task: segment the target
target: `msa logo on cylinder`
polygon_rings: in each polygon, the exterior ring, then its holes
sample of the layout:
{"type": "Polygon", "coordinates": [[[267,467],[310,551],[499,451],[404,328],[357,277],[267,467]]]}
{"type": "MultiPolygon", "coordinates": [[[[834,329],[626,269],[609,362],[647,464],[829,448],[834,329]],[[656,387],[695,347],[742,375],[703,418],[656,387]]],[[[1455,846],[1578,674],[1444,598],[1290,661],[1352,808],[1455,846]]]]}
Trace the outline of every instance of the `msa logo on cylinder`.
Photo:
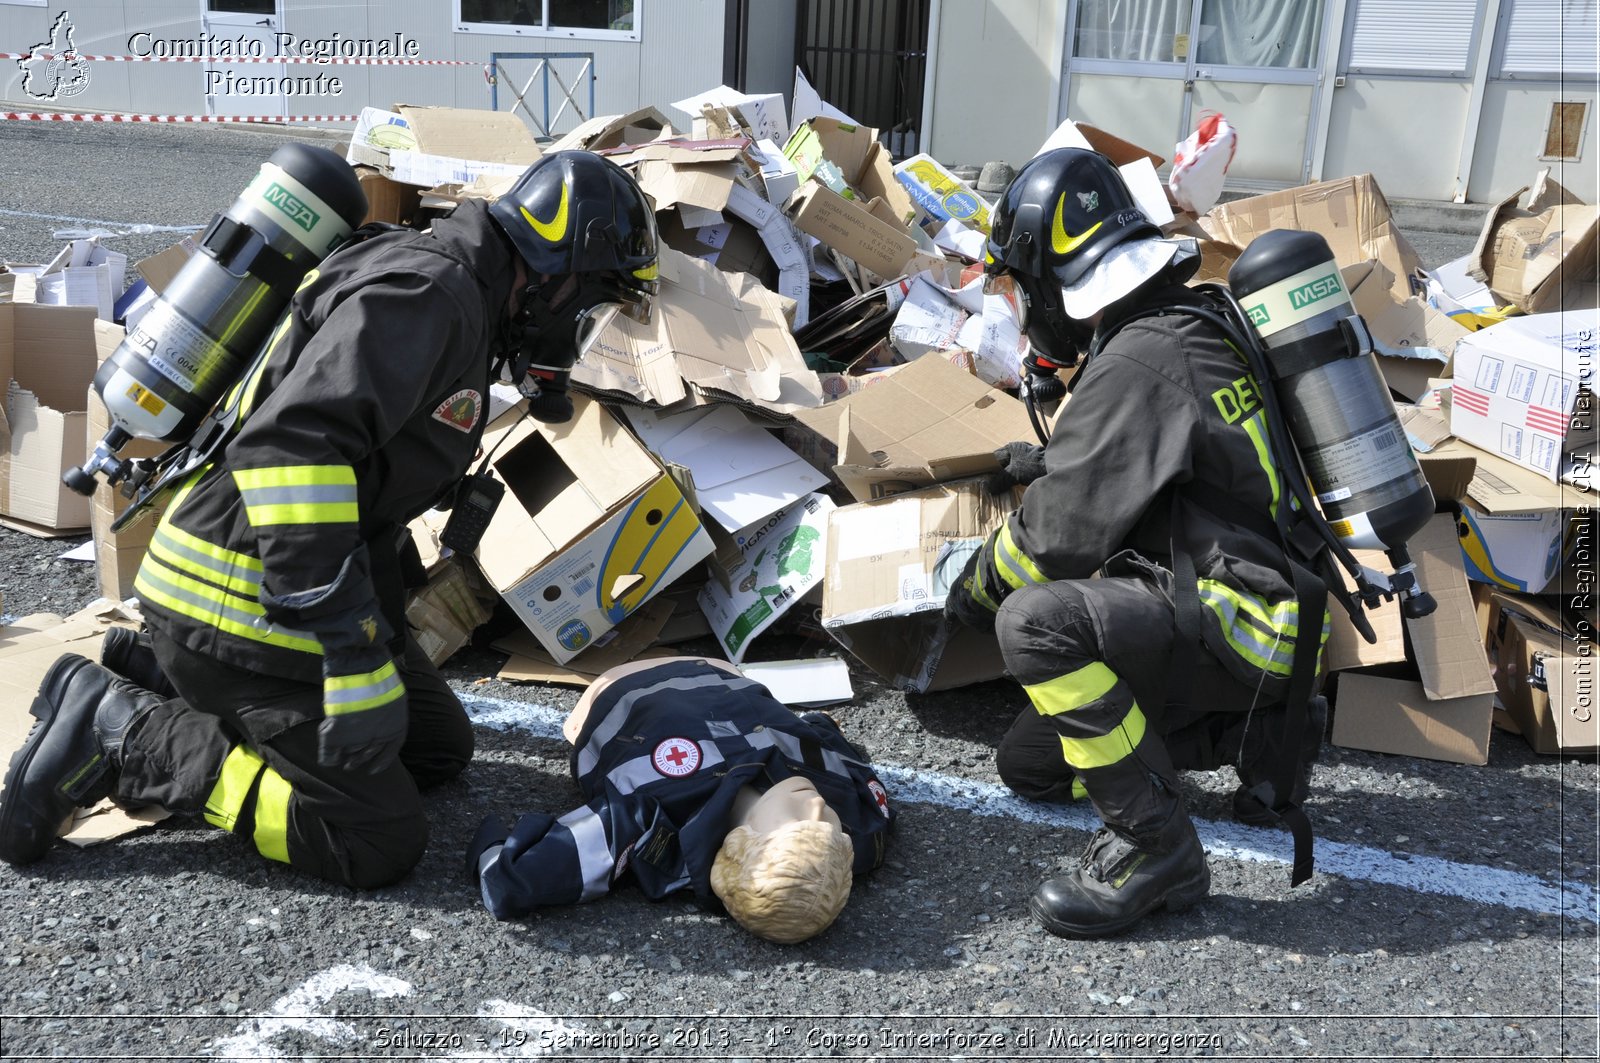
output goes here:
{"type": "Polygon", "coordinates": [[[1291,304],[1294,309],[1298,309],[1343,291],[1338,276],[1334,274],[1329,274],[1288,292],[1291,304]]]}
{"type": "Polygon", "coordinates": [[[321,219],[318,214],[278,183],[274,182],[269,184],[263,194],[264,199],[286,215],[305,231],[311,232],[321,219]]]}

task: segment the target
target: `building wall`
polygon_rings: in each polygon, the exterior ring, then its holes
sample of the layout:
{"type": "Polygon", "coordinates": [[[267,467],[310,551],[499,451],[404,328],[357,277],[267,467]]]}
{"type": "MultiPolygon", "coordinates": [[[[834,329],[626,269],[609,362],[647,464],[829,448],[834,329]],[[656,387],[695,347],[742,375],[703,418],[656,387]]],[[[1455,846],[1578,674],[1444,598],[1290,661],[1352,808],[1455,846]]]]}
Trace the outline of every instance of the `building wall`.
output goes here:
{"type": "Polygon", "coordinates": [[[1404,198],[1449,199],[1454,195],[1460,146],[1470,100],[1471,84],[1465,81],[1350,77],[1342,88],[1334,88],[1323,176],[1329,179],[1370,172],[1387,195],[1404,198]]]}
{"type": "Polygon", "coordinates": [[[935,75],[930,152],[947,163],[979,165],[988,160],[1007,160],[1017,164],[1031,157],[1051,131],[1059,86],[1066,0],[943,0],[935,33],[935,75]]]}
{"type": "Polygon", "coordinates": [[[1600,103],[1591,81],[1587,90],[1575,91],[1570,82],[1567,88],[1551,83],[1491,81],[1486,88],[1478,141],[1468,186],[1468,199],[1477,202],[1496,202],[1531,183],[1538,170],[1549,167],[1553,178],[1588,204],[1600,201],[1596,128],[1600,103]],[[1579,159],[1573,163],[1541,159],[1552,101],[1589,101],[1589,115],[1579,159]]]}
{"type": "MultiPolygon", "coordinates": [[[[491,95],[482,70],[494,52],[556,53],[581,52],[594,54],[596,114],[627,112],[645,103],[663,105],[719,83],[722,68],[725,0],[641,0],[641,42],[543,36],[454,32],[451,0],[370,0],[329,5],[319,0],[287,0],[283,29],[303,38],[404,36],[418,41],[422,58],[470,60],[473,65],[460,67],[290,66],[290,73],[335,73],[345,84],[339,96],[291,97],[289,113],[355,114],[363,107],[406,103],[488,108],[491,95]]],[[[144,29],[164,38],[195,38],[201,33],[200,0],[52,0],[46,8],[0,4],[0,51],[20,52],[45,39],[57,14],[70,9],[78,50],[89,54],[127,54],[129,35],[144,29]]],[[[81,95],[60,102],[71,109],[205,114],[203,63],[103,63],[90,65],[90,85],[81,95]]],[[[19,108],[34,103],[21,89],[22,74],[14,62],[0,62],[0,100],[19,108]]],[[[510,106],[510,78],[519,90],[533,63],[515,63],[500,84],[502,109],[510,106]]],[[[571,128],[579,119],[569,111],[556,130],[571,128]]],[[[251,71],[265,74],[279,69],[264,64],[251,71]]],[[[560,97],[552,83],[552,111],[560,97]]],[[[587,91],[577,94],[587,107],[587,91]]]]}

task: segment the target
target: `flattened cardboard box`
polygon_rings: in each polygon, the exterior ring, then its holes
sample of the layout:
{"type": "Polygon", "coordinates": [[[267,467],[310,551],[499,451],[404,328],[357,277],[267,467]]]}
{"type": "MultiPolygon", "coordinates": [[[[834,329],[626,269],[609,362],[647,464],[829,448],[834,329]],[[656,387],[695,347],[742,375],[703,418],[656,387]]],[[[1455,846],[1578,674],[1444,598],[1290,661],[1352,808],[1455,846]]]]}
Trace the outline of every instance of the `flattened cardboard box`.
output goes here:
{"type": "Polygon", "coordinates": [[[1011,442],[1034,438],[1023,403],[1006,393],[990,386],[941,357],[927,355],[910,363],[888,380],[837,403],[840,464],[833,469],[836,476],[858,501],[864,501],[938,482],[985,474],[999,468],[993,451],[1011,442]]]}
{"type": "Polygon", "coordinates": [[[950,587],[973,552],[1015,506],[1018,492],[995,498],[976,481],[965,481],[836,509],[830,517],[822,616],[823,627],[850,653],[897,688],[921,692],[951,688],[1003,676],[1005,669],[994,635],[947,623],[942,611],[950,587]]]}
{"type": "Polygon", "coordinates": [[[1405,621],[1415,667],[1387,666],[1376,672],[1344,672],[1339,677],[1332,741],[1341,746],[1469,764],[1486,764],[1493,709],[1494,686],[1483,650],[1474,601],[1466,579],[1451,516],[1437,515],[1408,543],[1419,583],[1435,600],[1438,608],[1428,617],[1405,621]]]}
{"type": "Polygon", "coordinates": [[[0,410],[0,515],[37,527],[35,534],[61,534],[90,525],[89,500],[62,485],[61,473],[85,460],[87,390],[98,366],[94,309],[5,303],[0,306],[0,387],[7,387],[0,410]]]}
{"type": "Polygon", "coordinates": [[[1388,203],[1370,173],[1293,188],[1217,205],[1197,221],[1212,239],[1243,251],[1256,236],[1273,229],[1301,229],[1317,232],[1326,238],[1341,268],[1374,259],[1382,263],[1394,278],[1390,289],[1397,300],[1411,295],[1409,279],[1421,265],[1418,255],[1393,222],[1388,203]]]}
{"type": "MultiPolygon", "coordinates": [[[[138,627],[138,617],[117,604],[101,600],[67,619],[35,624],[30,617],[0,630],[0,763],[9,764],[13,753],[23,745],[34,721],[28,710],[46,673],[63,654],[75,653],[97,660],[104,633],[112,626],[138,627]]],[[[128,813],[106,800],[88,809],[78,809],[63,836],[75,845],[89,845],[114,838],[165,818],[167,813],[155,806],[128,813]]]]}
{"type": "Polygon", "coordinates": [[[712,543],[672,480],[634,437],[596,402],[578,396],[572,421],[551,425],[520,419],[520,407],[501,417],[485,436],[484,449],[496,452],[493,468],[508,488],[475,555],[482,572],[557,663],[565,663],[712,552],[712,543]]]}
{"type": "Polygon", "coordinates": [[[1581,643],[1563,622],[1561,615],[1538,600],[1494,592],[1490,599],[1486,646],[1496,665],[1496,682],[1501,700],[1531,747],[1540,754],[1591,753],[1600,750],[1600,708],[1596,701],[1600,657],[1594,651],[1592,626],[1586,643],[1581,643]]]}

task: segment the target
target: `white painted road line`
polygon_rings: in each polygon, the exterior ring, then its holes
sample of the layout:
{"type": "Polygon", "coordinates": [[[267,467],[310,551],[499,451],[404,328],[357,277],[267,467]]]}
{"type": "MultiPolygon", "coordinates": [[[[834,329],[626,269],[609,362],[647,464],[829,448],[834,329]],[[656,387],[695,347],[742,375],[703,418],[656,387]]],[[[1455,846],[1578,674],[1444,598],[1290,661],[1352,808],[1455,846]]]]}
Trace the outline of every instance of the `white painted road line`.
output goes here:
{"type": "MultiPolygon", "coordinates": [[[[1522,872],[1319,839],[1316,846],[1316,869],[1319,873],[1488,904],[1600,923],[1600,901],[1593,886],[1580,882],[1553,882],[1522,872]]],[[[1030,824],[1092,832],[1100,823],[1087,806],[1053,806],[1026,801],[1000,785],[974,781],[879,761],[874,764],[894,799],[903,803],[936,805],[988,817],[1007,818],[1030,824]]],[[[1209,855],[1253,863],[1291,865],[1292,843],[1286,833],[1197,818],[1196,827],[1209,855]]],[[[561,734],[565,711],[476,694],[456,689],[473,722],[499,730],[516,729],[538,737],[564,741],[561,734]]]]}

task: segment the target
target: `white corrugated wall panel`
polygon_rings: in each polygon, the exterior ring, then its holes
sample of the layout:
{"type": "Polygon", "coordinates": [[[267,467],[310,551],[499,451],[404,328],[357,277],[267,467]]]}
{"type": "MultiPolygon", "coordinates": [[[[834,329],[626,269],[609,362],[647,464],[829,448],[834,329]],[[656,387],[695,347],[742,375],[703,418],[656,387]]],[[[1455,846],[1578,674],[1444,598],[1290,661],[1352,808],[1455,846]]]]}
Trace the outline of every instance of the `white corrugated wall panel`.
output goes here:
{"type": "Polygon", "coordinates": [[[1500,70],[1502,74],[1527,75],[1565,73],[1594,75],[1597,71],[1597,10],[1600,0],[1511,0],[1500,70]]]}
{"type": "Polygon", "coordinates": [[[1465,75],[1470,65],[1470,49],[1479,0],[1356,0],[1347,69],[1361,71],[1417,72],[1465,75]]]}

